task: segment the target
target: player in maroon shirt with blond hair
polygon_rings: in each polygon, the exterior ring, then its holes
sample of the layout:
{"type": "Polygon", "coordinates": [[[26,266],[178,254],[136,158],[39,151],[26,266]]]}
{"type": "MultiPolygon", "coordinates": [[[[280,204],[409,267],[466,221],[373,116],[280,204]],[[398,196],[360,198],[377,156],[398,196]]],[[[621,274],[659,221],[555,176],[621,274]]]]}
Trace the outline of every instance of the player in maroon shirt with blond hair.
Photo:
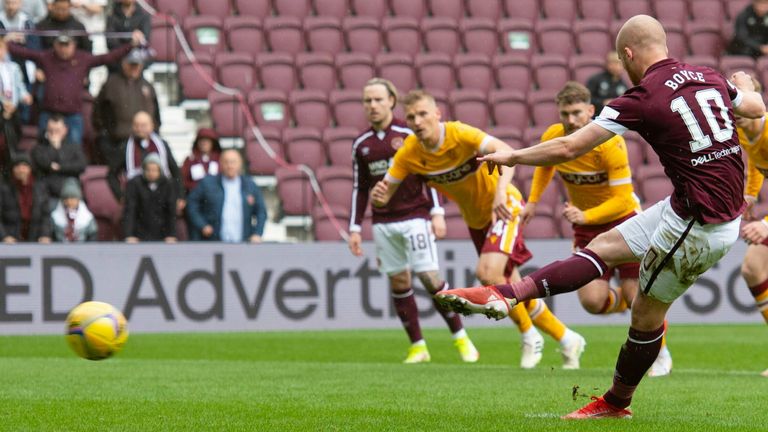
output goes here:
{"type": "Polygon", "coordinates": [[[605,394],[584,407],[563,417],[569,419],[631,417],[629,406],[636,387],[659,353],[667,309],[697,278],[725,255],[739,236],[739,225],[744,207],[744,168],[734,124],[734,113],[746,118],[761,118],[766,108],[750,77],[741,71],[733,75],[730,82],[712,69],[682,63],[668,57],[665,32],[661,24],[651,16],[639,15],[628,20],[620,30],[616,43],[620,57],[635,86],[606,106],[596,120],[572,134],[525,149],[499,152],[481,157],[493,169],[498,165],[553,165],[574,159],[614,136],[630,129],[640,133],[657,154],[674,187],[673,195],[596,238],[570,258],[545,266],[514,284],[450,290],[438,294],[438,300],[463,313],[481,313],[497,318],[505,316],[510,306],[522,301],[573,291],[603,274],[609,268],[627,262],[641,262],[640,290],[632,305],[632,318],[628,337],[619,354],[612,386],[605,394]]]}

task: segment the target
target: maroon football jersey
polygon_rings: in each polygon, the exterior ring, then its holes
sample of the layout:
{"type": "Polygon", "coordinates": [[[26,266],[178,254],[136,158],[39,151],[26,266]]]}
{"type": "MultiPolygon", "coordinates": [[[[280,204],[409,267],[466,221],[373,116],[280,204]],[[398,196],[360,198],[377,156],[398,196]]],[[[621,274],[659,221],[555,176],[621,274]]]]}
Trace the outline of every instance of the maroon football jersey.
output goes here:
{"type": "MultiPolygon", "coordinates": [[[[353,178],[352,211],[350,217],[350,231],[359,231],[368,202],[370,189],[379,181],[383,179],[397,150],[402,146],[404,138],[413,133],[399,120],[395,119],[385,130],[378,132],[371,128],[357,138],[353,145],[353,178]]],[[[426,195],[424,181],[417,176],[409,176],[400,186],[388,204],[383,207],[372,207],[373,223],[386,223],[418,218],[429,218],[431,207],[439,207],[438,195],[432,188],[426,195]]]]}
{"type": "Polygon", "coordinates": [[[738,138],[733,123],[733,106],[741,103],[741,93],[719,73],[709,68],[683,64],[674,59],[665,59],[654,64],[646,72],[640,83],[606,106],[594,122],[619,135],[630,129],[636,131],[649,143],[658,156],[674,187],[671,203],[673,210],[682,218],[694,217],[700,223],[719,223],[733,220],[741,214],[745,205],[743,197],[744,183],[744,166],[741,158],[738,138]]]}

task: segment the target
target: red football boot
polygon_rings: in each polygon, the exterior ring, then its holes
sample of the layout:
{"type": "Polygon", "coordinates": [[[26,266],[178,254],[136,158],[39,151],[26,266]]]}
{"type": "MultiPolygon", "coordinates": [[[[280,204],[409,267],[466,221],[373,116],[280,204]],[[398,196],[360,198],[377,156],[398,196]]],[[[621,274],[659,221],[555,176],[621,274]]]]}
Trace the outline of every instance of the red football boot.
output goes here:
{"type": "Polygon", "coordinates": [[[593,401],[580,409],[562,417],[562,419],[586,419],[609,418],[631,418],[633,413],[629,410],[615,407],[604,400],[603,397],[598,397],[592,396],[593,401]]]}
{"type": "Polygon", "coordinates": [[[475,314],[483,314],[490,318],[494,318],[499,320],[508,316],[511,307],[518,302],[514,299],[507,299],[499,292],[497,288],[491,285],[482,287],[462,288],[440,291],[435,295],[435,299],[442,305],[454,311],[464,315],[475,314]]]}

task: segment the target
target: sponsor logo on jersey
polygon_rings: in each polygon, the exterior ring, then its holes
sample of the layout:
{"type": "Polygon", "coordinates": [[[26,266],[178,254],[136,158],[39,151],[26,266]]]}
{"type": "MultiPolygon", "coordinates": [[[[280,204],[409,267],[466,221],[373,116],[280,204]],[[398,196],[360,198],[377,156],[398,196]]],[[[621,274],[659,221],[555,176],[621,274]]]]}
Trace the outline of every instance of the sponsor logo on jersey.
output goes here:
{"type": "Polygon", "coordinates": [[[579,173],[565,173],[561,172],[560,174],[563,181],[570,184],[579,185],[595,185],[605,183],[608,181],[608,174],[605,172],[591,173],[587,174],[579,173]]]}
{"type": "Polygon", "coordinates": [[[425,174],[424,177],[427,181],[433,182],[437,184],[448,184],[457,182],[462,180],[469,175],[475,172],[479,165],[475,156],[473,156],[462,164],[446,172],[438,174],[425,174]]]}
{"type": "Polygon", "coordinates": [[[376,176],[385,175],[387,171],[391,164],[391,159],[380,159],[382,160],[369,161],[368,166],[369,172],[371,176],[376,176]]]}
{"type": "Polygon", "coordinates": [[[690,160],[692,166],[697,166],[706,164],[712,161],[717,160],[723,157],[740,153],[741,147],[737,145],[732,147],[721,150],[704,155],[698,157],[690,160]]]}

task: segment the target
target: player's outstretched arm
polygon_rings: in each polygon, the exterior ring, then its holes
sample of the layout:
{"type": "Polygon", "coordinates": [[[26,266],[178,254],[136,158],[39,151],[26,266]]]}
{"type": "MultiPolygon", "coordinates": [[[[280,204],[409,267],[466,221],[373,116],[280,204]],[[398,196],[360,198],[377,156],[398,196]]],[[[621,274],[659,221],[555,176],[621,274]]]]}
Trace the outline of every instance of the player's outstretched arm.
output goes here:
{"type": "Polygon", "coordinates": [[[750,75],[740,71],[733,74],[730,80],[740,91],[742,95],[741,103],[737,106],[734,106],[735,113],[740,116],[754,119],[761,118],[765,115],[766,107],[761,94],[755,91],[754,84],[750,75]]]}
{"type": "Polygon", "coordinates": [[[477,159],[488,163],[490,173],[496,166],[512,166],[520,164],[536,166],[548,166],[555,165],[572,160],[586,153],[605,141],[613,137],[614,133],[594,123],[590,123],[572,134],[550,140],[528,148],[517,150],[504,150],[487,154],[477,159]]]}

